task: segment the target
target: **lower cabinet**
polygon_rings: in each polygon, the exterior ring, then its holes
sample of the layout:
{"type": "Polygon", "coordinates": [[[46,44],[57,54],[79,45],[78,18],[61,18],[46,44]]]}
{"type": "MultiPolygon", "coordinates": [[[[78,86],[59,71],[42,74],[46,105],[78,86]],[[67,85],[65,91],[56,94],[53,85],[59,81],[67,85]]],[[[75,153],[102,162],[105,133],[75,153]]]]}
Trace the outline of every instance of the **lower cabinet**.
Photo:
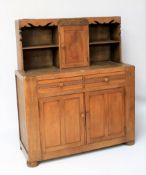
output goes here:
{"type": "Polygon", "coordinates": [[[86,143],[92,143],[111,138],[121,137],[125,135],[125,111],[124,107],[125,101],[125,97],[124,88],[116,88],[118,89],[108,90],[94,91],[82,93],[80,94],[66,95],[54,97],[43,98],[39,100],[40,112],[40,125],[41,137],[42,149],[43,153],[74,147],[86,144],[86,143]],[[84,136],[86,131],[86,137],[84,136]]]}
{"type": "Polygon", "coordinates": [[[83,95],[82,93],[80,94],[66,95],[62,96],[43,98],[39,100],[40,112],[40,127],[41,137],[42,149],[43,153],[49,152],[50,151],[54,151],[79,146],[84,144],[85,140],[85,129],[84,127],[85,123],[84,108],[83,95]]]}
{"type": "Polygon", "coordinates": [[[102,73],[89,74],[81,76],[81,75],[72,76],[67,74],[63,74],[64,76],[60,77],[60,72],[58,75],[54,74],[54,78],[41,76],[37,77],[27,77],[22,79],[18,76],[16,77],[18,98],[20,137],[21,148],[27,157],[27,162],[29,166],[36,166],[41,161],[70,155],[74,154],[98,149],[124,143],[130,145],[134,144],[134,131],[135,127],[134,122],[134,67],[128,67],[121,71],[109,73],[102,73]]]}

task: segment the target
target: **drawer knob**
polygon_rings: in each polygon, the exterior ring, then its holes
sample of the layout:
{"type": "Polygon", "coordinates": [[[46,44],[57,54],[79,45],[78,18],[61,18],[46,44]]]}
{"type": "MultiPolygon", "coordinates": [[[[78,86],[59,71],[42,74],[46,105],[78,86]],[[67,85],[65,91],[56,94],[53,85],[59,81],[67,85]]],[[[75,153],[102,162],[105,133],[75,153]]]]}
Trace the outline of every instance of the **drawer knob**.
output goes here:
{"type": "Polygon", "coordinates": [[[63,87],[64,85],[64,83],[59,83],[59,87],[63,87]]]}
{"type": "Polygon", "coordinates": [[[106,76],[104,79],[105,82],[108,82],[109,80],[108,76],[107,78],[106,76]]]}

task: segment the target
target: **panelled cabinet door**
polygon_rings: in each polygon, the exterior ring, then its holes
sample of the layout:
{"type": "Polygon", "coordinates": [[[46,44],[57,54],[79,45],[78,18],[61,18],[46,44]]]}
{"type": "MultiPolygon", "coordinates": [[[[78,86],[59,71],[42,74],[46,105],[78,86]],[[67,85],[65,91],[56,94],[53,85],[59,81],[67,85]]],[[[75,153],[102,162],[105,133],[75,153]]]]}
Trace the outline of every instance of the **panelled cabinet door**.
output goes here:
{"type": "Polygon", "coordinates": [[[83,100],[83,94],[72,94],[74,95],[70,95],[62,96],[63,106],[63,111],[62,115],[63,121],[63,128],[64,134],[63,132],[64,144],[65,144],[69,146],[71,145],[72,146],[82,145],[84,144],[85,120],[85,112],[83,100]]]}
{"type": "Polygon", "coordinates": [[[125,135],[125,115],[125,97],[124,88],[117,88],[119,89],[112,90],[107,93],[107,97],[108,111],[108,137],[114,138],[115,137],[121,137],[125,135]]]}
{"type": "Polygon", "coordinates": [[[44,153],[48,151],[46,150],[56,150],[60,148],[62,144],[62,120],[61,115],[62,111],[61,106],[61,102],[59,98],[60,97],[53,97],[51,98],[46,98],[42,99],[39,101],[40,115],[40,131],[42,147],[42,152],[44,153]]]}
{"type": "Polygon", "coordinates": [[[61,68],[79,67],[84,66],[88,66],[89,62],[88,64],[89,51],[88,46],[89,41],[88,36],[88,26],[86,25],[84,26],[61,26],[60,29],[60,44],[61,62],[61,68]]]}
{"type": "Polygon", "coordinates": [[[42,146],[42,152],[45,153],[50,151],[54,151],[68,148],[76,146],[83,145],[84,143],[84,128],[85,120],[84,113],[83,98],[83,94],[75,94],[73,95],[68,95],[55,97],[45,98],[39,100],[40,112],[40,130],[42,146]]]}
{"type": "Polygon", "coordinates": [[[99,140],[104,138],[106,134],[106,104],[105,99],[104,92],[94,91],[96,92],[86,92],[85,95],[86,103],[85,101],[86,106],[86,110],[87,110],[86,115],[86,119],[87,137],[87,143],[91,143],[96,142],[99,140]]]}
{"type": "Polygon", "coordinates": [[[125,134],[125,99],[124,88],[116,88],[118,89],[106,90],[91,92],[87,92],[86,95],[86,110],[87,110],[86,114],[87,120],[86,118],[87,132],[87,142],[90,143],[97,142],[98,140],[102,140],[115,138],[124,136],[125,134]]]}

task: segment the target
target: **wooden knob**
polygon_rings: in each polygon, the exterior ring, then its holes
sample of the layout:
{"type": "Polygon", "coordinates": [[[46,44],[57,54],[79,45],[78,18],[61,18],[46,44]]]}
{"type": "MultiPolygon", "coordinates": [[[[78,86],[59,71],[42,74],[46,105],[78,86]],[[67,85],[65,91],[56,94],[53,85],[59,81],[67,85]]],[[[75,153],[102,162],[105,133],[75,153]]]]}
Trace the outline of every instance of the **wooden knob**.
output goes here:
{"type": "Polygon", "coordinates": [[[63,44],[61,44],[61,48],[65,48],[65,45],[63,44]]]}
{"type": "Polygon", "coordinates": [[[81,113],[81,117],[84,118],[85,116],[85,114],[83,113],[81,113]]]}
{"type": "Polygon", "coordinates": [[[105,82],[108,82],[109,80],[108,76],[107,78],[106,76],[104,79],[105,82]]]}
{"type": "Polygon", "coordinates": [[[62,87],[64,86],[64,83],[59,83],[59,86],[62,87]]]}

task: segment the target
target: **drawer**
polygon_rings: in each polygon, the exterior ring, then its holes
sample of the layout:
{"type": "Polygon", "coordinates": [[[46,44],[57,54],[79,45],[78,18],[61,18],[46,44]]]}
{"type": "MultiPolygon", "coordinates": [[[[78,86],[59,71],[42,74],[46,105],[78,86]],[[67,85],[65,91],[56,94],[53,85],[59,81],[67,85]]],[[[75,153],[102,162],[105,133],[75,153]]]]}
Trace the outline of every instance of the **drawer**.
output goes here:
{"type": "Polygon", "coordinates": [[[61,93],[65,91],[71,91],[75,90],[82,89],[83,86],[82,81],[82,76],[78,76],[76,77],[69,77],[65,78],[53,79],[39,80],[37,84],[37,90],[39,94],[47,94],[51,95],[55,93],[61,93]]]}
{"type": "Polygon", "coordinates": [[[125,81],[126,76],[125,72],[115,72],[117,73],[99,74],[89,75],[85,76],[85,85],[86,89],[88,87],[98,86],[107,85],[117,84],[124,83],[125,81]]]}

